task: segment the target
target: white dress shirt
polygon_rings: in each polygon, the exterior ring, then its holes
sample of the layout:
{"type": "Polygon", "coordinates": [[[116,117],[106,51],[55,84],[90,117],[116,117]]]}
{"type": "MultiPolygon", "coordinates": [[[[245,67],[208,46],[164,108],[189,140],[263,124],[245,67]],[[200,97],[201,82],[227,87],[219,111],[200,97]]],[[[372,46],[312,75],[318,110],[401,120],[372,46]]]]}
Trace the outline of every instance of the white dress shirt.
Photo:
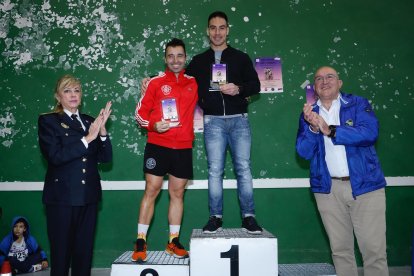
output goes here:
{"type": "MultiPolygon", "coordinates": [[[[83,129],[85,132],[86,127],[85,126],[80,118],[79,114],[79,110],[78,110],[74,113],[73,113],[68,110],[64,109],[64,112],[73,120],[71,116],[73,115],[71,114],[75,114],[78,117],[76,117],[79,122],[80,122],[83,129]]],[[[88,148],[88,144],[84,136],[81,140],[82,142],[85,146],[87,148],[88,148]]]]}
{"type": "MultiPolygon", "coordinates": [[[[342,145],[335,145],[332,143],[332,139],[326,136],[323,136],[324,140],[325,150],[325,160],[327,164],[328,169],[330,173],[331,177],[344,177],[349,176],[349,172],[346,154],[345,147],[342,145]]],[[[339,114],[341,102],[340,101],[340,94],[337,99],[333,101],[331,106],[329,110],[323,107],[323,106],[319,99],[317,103],[319,107],[319,114],[325,121],[329,125],[340,125],[340,119],[339,114]]]]}

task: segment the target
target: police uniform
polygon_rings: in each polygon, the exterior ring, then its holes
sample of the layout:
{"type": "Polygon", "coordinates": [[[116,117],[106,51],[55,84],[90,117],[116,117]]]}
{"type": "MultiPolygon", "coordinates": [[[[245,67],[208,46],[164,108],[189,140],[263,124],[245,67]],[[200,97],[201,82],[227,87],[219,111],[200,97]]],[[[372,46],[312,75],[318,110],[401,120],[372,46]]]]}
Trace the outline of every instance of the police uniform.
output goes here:
{"type": "MultiPolygon", "coordinates": [[[[98,137],[86,146],[81,139],[87,135],[87,131],[79,127],[79,123],[73,120],[65,112],[44,114],[39,116],[38,125],[39,142],[42,153],[48,164],[43,191],[43,202],[46,208],[48,234],[51,248],[51,276],[68,275],[69,266],[72,266],[72,275],[90,275],[95,227],[97,214],[97,205],[101,198],[102,192],[98,167],[98,163],[108,162],[112,161],[112,147],[109,137],[103,138],[98,137]]],[[[86,130],[94,120],[90,115],[78,114],[86,130]]]]}

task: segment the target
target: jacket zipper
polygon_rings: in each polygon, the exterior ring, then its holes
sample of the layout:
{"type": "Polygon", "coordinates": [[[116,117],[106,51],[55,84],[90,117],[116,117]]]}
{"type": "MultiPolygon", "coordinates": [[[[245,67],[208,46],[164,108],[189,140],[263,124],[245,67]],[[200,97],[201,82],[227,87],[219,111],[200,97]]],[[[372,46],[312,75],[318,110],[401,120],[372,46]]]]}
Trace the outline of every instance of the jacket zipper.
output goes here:
{"type": "Polygon", "coordinates": [[[221,97],[222,97],[223,109],[224,115],[223,113],[224,117],[226,115],[226,111],[224,98],[222,92],[220,92],[221,97]]]}

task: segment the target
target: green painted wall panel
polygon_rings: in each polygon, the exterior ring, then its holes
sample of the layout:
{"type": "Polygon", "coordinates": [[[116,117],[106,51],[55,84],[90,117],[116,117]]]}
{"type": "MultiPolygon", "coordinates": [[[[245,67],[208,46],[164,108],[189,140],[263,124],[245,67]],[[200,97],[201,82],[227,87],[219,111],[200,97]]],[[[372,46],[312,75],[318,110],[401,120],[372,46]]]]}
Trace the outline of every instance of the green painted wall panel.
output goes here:
{"type": "MultiPolygon", "coordinates": [[[[293,189],[259,189],[255,191],[257,217],[262,226],[275,235],[278,239],[279,263],[294,263],[331,262],[328,241],[318,214],[313,196],[308,189],[293,189]]],[[[94,253],[94,267],[109,267],[112,261],[122,253],[133,248],[133,243],[136,237],[137,221],[139,200],[142,195],[142,191],[105,191],[99,214],[94,253]]],[[[387,199],[387,250],[389,264],[393,266],[410,265],[411,256],[411,234],[413,229],[414,213],[411,212],[414,200],[414,190],[410,187],[388,187],[386,191],[387,199]]],[[[0,233],[3,237],[10,229],[10,224],[13,216],[22,215],[28,218],[31,223],[31,231],[43,247],[48,251],[45,216],[41,200],[41,192],[0,192],[0,204],[3,209],[3,216],[0,221],[0,233]]],[[[185,208],[181,233],[181,240],[188,249],[192,228],[202,228],[208,218],[207,198],[207,190],[187,190],[185,197],[185,208]]],[[[164,250],[168,237],[168,223],[167,219],[168,197],[167,191],[163,190],[158,198],[154,218],[148,234],[148,240],[149,250],[164,250]]],[[[241,222],[236,190],[225,190],[224,197],[225,201],[224,210],[224,228],[240,228],[241,222]]]]}
{"type": "MultiPolygon", "coordinates": [[[[63,73],[71,73],[82,79],[84,92],[82,110],[94,116],[107,100],[113,100],[113,117],[109,127],[114,146],[114,160],[112,164],[103,166],[101,175],[104,180],[143,180],[142,165],[145,133],[137,127],[133,113],[140,95],[139,82],[144,77],[163,69],[163,48],[166,41],[175,36],[185,39],[189,58],[208,46],[205,34],[207,15],[220,8],[229,15],[231,26],[229,44],[248,52],[251,58],[276,55],[282,58],[284,92],[279,94],[263,94],[253,97],[249,110],[253,133],[252,170],[254,178],[304,178],[308,176],[309,164],[297,156],[294,147],[299,114],[304,103],[304,92],[299,86],[306,80],[312,80],[312,73],[321,65],[330,64],[337,68],[344,82],[343,90],[367,97],[371,101],[381,126],[377,149],[386,176],[413,176],[414,150],[414,129],[411,125],[413,115],[414,69],[413,2],[409,0],[385,1],[336,1],[314,0],[304,1],[238,0],[172,1],[168,0],[146,1],[119,0],[115,1],[0,1],[0,182],[13,181],[43,181],[46,165],[40,154],[37,142],[37,115],[51,110],[53,103],[53,89],[56,81],[63,73]]],[[[258,218],[265,228],[278,236],[280,263],[330,261],[328,243],[311,194],[307,189],[256,189],[255,194],[258,218]]],[[[105,191],[100,213],[96,241],[94,266],[107,268],[111,261],[125,250],[131,250],[136,230],[137,210],[142,191],[105,191]]],[[[414,198],[412,187],[388,187],[387,192],[388,253],[390,265],[406,265],[410,263],[411,238],[414,198]]],[[[33,232],[43,246],[48,248],[41,192],[4,192],[0,186],[0,202],[4,215],[0,222],[0,234],[6,234],[11,217],[18,214],[27,216],[34,225],[33,232]]],[[[182,232],[183,244],[188,245],[191,228],[202,228],[208,217],[206,190],[188,190],[182,232]]],[[[164,190],[158,201],[149,239],[150,249],[162,250],[166,241],[168,196],[164,190]]],[[[235,190],[225,190],[225,227],[237,227],[241,224],[235,190]]],[[[207,170],[202,135],[197,134],[194,146],[194,179],[207,179],[207,170]]],[[[226,178],[235,178],[228,155],[226,178]]]]}

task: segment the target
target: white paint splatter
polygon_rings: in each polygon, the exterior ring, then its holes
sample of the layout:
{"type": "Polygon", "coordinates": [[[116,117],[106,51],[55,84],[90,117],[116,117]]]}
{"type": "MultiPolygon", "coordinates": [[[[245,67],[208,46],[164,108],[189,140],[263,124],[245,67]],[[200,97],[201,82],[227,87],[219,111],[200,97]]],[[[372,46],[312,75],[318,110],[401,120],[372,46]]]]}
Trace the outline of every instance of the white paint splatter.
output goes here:
{"type": "Polygon", "coordinates": [[[19,67],[33,60],[32,57],[32,53],[30,52],[24,52],[19,54],[19,59],[14,62],[14,64],[18,67],[19,67]]]}
{"type": "Polygon", "coordinates": [[[244,22],[249,22],[249,18],[246,16],[243,18],[244,22]]]}
{"type": "Polygon", "coordinates": [[[335,43],[339,42],[341,39],[341,37],[336,37],[333,39],[334,43],[335,43]]]}
{"type": "Polygon", "coordinates": [[[9,23],[7,18],[5,16],[4,18],[0,18],[0,38],[3,39],[7,37],[9,29],[8,28],[9,23]]]}
{"type": "Polygon", "coordinates": [[[311,84],[310,83],[310,81],[308,80],[306,80],[300,85],[301,89],[305,89],[307,85],[311,84]]]}
{"type": "Polygon", "coordinates": [[[12,3],[10,3],[10,0],[6,0],[4,1],[2,2],[4,3],[0,3],[0,7],[1,11],[5,13],[6,12],[11,10],[16,5],[12,3]]]}
{"type": "Polygon", "coordinates": [[[236,7],[231,7],[231,9],[233,12],[236,11],[236,7]]]}
{"type": "Polygon", "coordinates": [[[10,148],[13,143],[13,141],[11,140],[7,140],[3,142],[2,141],[2,145],[6,147],[10,148]]]}
{"type": "Polygon", "coordinates": [[[108,22],[116,20],[117,18],[116,16],[111,14],[105,13],[104,8],[104,6],[102,6],[96,9],[92,12],[92,15],[97,16],[99,16],[102,22],[108,22]]]}
{"type": "Polygon", "coordinates": [[[6,112],[5,115],[1,115],[0,120],[0,137],[3,138],[8,138],[2,142],[2,145],[6,147],[10,147],[14,141],[10,140],[20,131],[13,129],[13,126],[16,124],[16,120],[11,112],[6,112]]]}
{"type": "Polygon", "coordinates": [[[20,29],[26,27],[31,28],[33,24],[30,18],[22,17],[18,14],[17,14],[15,18],[15,22],[14,26],[15,26],[20,29]]]}

